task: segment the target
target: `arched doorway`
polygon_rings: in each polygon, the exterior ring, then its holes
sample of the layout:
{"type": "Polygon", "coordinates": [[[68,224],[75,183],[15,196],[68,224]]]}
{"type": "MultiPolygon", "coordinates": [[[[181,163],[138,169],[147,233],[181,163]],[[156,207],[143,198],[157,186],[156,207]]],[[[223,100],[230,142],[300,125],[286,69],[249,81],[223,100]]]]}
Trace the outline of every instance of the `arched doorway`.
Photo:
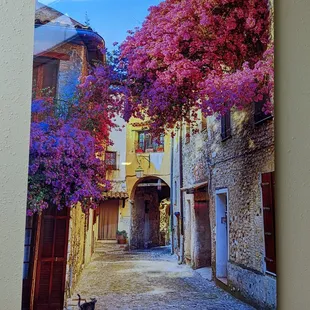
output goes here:
{"type": "Polygon", "coordinates": [[[161,230],[161,217],[160,206],[162,201],[169,199],[170,195],[170,189],[167,183],[157,177],[146,177],[139,180],[134,186],[131,197],[132,203],[131,218],[130,247],[136,249],[148,248],[158,246],[163,244],[161,230]]]}

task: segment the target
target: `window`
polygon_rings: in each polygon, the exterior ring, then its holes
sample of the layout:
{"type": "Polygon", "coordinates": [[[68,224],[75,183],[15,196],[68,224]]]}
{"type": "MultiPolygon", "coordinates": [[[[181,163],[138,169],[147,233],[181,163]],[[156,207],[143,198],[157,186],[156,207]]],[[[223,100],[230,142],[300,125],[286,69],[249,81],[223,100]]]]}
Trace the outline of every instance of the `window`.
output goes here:
{"type": "Polygon", "coordinates": [[[33,76],[33,93],[34,97],[39,97],[43,95],[47,95],[52,97],[56,97],[59,64],[59,60],[57,59],[45,57],[39,57],[34,59],[33,76]]]}
{"type": "Polygon", "coordinates": [[[201,117],[201,130],[203,131],[207,129],[207,119],[203,114],[201,117]]]}
{"type": "Polygon", "coordinates": [[[139,132],[138,133],[138,143],[136,151],[139,152],[163,152],[164,150],[164,135],[160,135],[159,140],[152,137],[151,133],[148,131],[141,131],[139,132]]]}
{"type": "Polygon", "coordinates": [[[264,98],[264,99],[258,102],[254,102],[255,111],[254,112],[254,120],[255,124],[259,124],[273,117],[272,116],[271,114],[265,114],[265,112],[263,112],[263,108],[265,101],[266,103],[266,98],[264,98]]]}
{"type": "Polygon", "coordinates": [[[190,129],[191,131],[191,128],[189,123],[186,123],[185,136],[185,143],[190,143],[191,134],[190,129]]]}
{"type": "Polygon", "coordinates": [[[225,113],[225,114],[221,116],[221,135],[222,141],[223,141],[231,137],[231,115],[230,110],[225,113]]]}
{"type": "Polygon", "coordinates": [[[108,151],[106,152],[105,153],[105,159],[106,169],[109,170],[117,170],[117,152],[108,151]]]}
{"type": "Polygon", "coordinates": [[[274,188],[275,182],[274,171],[269,173],[262,173],[262,202],[263,208],[264,228],[265,250],[265,257],[266,271],[271,273],[276,274],[276,250],[275,246],[276,242],[275,237],[275,211],[274,188]]]}

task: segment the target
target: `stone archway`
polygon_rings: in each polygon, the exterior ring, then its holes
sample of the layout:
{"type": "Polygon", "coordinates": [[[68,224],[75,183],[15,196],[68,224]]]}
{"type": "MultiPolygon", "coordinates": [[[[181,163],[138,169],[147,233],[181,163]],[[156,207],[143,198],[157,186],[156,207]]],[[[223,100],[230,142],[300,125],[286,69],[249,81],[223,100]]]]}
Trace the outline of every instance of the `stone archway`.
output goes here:
{"type": "Polygon", "coordinates": [[[131,213],[130,243],[130,247],[137,249],[148,248],[158,246],[161,244],[160,228],[160,202],[164,199],[170,197],[170,188],[163,180],[157,177],[146,177],[137,182],[132,192],[132,201],[133,201],[131,213]],[[158,182],[160,182],[160,187],[158,182]]]}

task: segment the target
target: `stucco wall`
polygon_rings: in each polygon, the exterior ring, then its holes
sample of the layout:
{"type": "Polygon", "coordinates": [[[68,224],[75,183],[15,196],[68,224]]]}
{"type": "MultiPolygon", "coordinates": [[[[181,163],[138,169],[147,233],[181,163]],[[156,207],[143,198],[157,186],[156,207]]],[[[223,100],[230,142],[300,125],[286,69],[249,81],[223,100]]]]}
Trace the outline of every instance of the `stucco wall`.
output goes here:
{"type": "Polygon", "coordinates": [[[94,210],[90,210],[89,214],[87,217],[83,211],[79,203],[78,205],[70,210],[69,238],[68,243],[68,257],[66,271],[66,278],[65,299],[72,297],[71,295],[75,288],[79,280],[81,274],[85,266],[90,262],[94,245],[98,238],[98,217],[95,224],[93,226],[93,218],[95,214],[94,210]]]}
{"type": "MultiPolygon", "coordinates": [[[[172,230],[173,246],[173,252],[179,256],[180,254],[180,246],[179,242],[178,237],[180,226],[178,223],[178,219],[175,214],[180,212],[180,183],[180,143],[179,145],[180,139],[180,131],[178,130],[175,135],[173,143],[173,147],[171,156],[173,157],[172,178],[171,191],[172,189],[172,203],[173,208],[172,221],[173,232],[172,230]]],[[[187,255],[189,254],[189,250],[187,247],[187,255]]]]}
{"type": "Polygon", "coordinates": [[[0,53],[0,65],[1,69],[0,80],[0,126],[1,130],[0,139],[0,208],[1,212],[0,223],[1,232],[0,237],[0,244],[1,248],[0,255],[0,296],[1,304],[0,308],[12,310],[21,309],[22,276],[25,227],[27,179],[28,167],[30,117],[32,66],[34,5],[33,0],[22,0],[18,1],[0,1],[1,16],[0,23],[2,31],[0,53]]]}
{"type": "Polygon", "coordinates": [[[65,292],[66,294],[66,298],[70,297],[78,281],[82,271],[84,263],[84,254],[85,232],[85,215],[82,211],[81,206],[78,204],[76,207],[70,210],[69,234],[68,247],[68,257],[66,271],[66,288],[65,292]]]}
{"type": "Polygon", "coordinates": [[[144,171],[144,176],[149,176],[153,175],[160,178],[166,182],[170,187],[170,147],[171,139],[169,135],[165,136],[164,144],[165,146],[164,151],[161,156],[158,152],[160,158],[162,155],[162,160],[163,161],[159,160],[159,165],[155,164],[150,156],[149,157],[150,153],[143,153],[140,155],[136,154],[135,149],[137,138],[137,131],[142,130],[143,126],[132,126],[132,123],[141,123],[141,120],[136,119],[132,118],[129,123],[126,127],[126,160],[127,164],[126,169],[126,178],[127,188],[130,198],[133,199],[133,190],[138,180],[136,177],[135,171],[138,167],[140,162],[142,167],[144,171]],[[149,164],[149,158],[152,161],[149,164]]]}

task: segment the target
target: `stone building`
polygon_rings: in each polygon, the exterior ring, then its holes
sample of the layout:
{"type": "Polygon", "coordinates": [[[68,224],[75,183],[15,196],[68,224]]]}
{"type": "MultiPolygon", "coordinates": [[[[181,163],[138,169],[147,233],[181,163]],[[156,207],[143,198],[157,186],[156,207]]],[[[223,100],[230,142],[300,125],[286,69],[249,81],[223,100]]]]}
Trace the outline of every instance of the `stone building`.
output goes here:
{"type": "Polygon", "coordinates": [[[174,239],[174,248],[181,261],[190,264],[194,268],[212,266],[213,277],[218,284],[257,307],[263,309],[274,309],[276,305],[275,233],[274,224],[274,198],[273,194],[274,178],[274,126],[272,117],[262,113],[262,103],[254,103],[242,111],[233,110],[221,117],[201,118],[200,133],[188,135],[189,129],[184,126],[174,139],[172,156],[174,165],[172,176],[174,239]],[[198,199],[205,199],[202,204],[198,199]]]}
{"type": "Polygon", "coordinates": [[[194,135],[190,135],[190,128],[182,125],[182,129],[178,130],[172,143],[173,147],[172,155],[173,159],[172,171],[173,195],[173,220],[174,241],[173,246],[175,253],[179,255],[179,260],[185,262],[195,268],[211,267],[211,231],[210,227],[208,183],[209,179],[207,165],[208,158],[205,146],[205,142],[207,135],[206,119],[201,116],[199,124],[199,132],[194,135]]]}
{"type": "MultiPolygon", "coordinates": [[[[92,209],[88,214],[84,214],[79,203],[74,209],[65,208],[60,211],[51,206],[38,215],[31,217],[27,217],[24,249],[23,280],[23,293],[22,310],[48,309],[62,309],[65,301],[74,289],[83,268],[89,261],[94,250],[94,245],[98,237],[98,227],[96,214],[92,209]]],[[[64,102],[73,98],[80,77],[86,74],[88,66],[97,61],[104,61],[104,56],[98,48],[99,44],[104,46],[104,40],[95,32],[61,13],[47,6],[37,2],[34,36],[33,89],[33,97],[36,98],[45,95],[45,91],[56,100],[64,102]]]]}
{"type": "Polygon", "coordinates": [[[273,173],[275,169],[274,164],[274,127],[273,118],[261,112],[262,103],[256,103],[242,111],[232,111],[224,116],[220,120],[213,118],[208,122],[210,139],[208,140],[207,147],[209,151],[211,169],[210,190],[210,209],[212,233],[212,265],[216,279],[227,285],[230,290],[240,293],[243,297],[255,305],[263,309],[270,308],[274,309],[276,304],[275,234],[274,221],[274,198],[273,194],[274,180],[273,173]]]}

